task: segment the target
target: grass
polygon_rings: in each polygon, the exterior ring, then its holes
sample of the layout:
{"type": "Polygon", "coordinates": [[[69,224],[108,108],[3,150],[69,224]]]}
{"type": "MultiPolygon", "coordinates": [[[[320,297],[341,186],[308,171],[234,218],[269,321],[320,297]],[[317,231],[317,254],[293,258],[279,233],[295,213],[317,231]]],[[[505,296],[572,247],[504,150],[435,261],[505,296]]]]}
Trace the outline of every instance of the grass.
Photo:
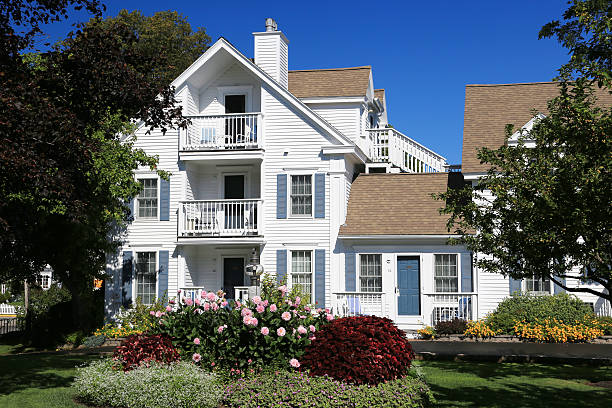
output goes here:
{"type": "MultiPolygon", "coordinates": [[[[49,353],[0,355],[0,407],[8,408],[27,407],[38,407],[53,408],[76,407],[83,408],[83,405],[78,404],[73,401],[74,395],[70,387],[76,371],[76,366],[97,358],[97,356],[59,354],[49,353]]],[[[0,351],[12,350],[8,345],[2,345],[0,351]]]]}
{"type": "Polygon", "coordinates": [[[612,380],[612,367],[602,367],[563,365],[552,365],[512,363],[456,362],[450,361],[422,361],[414,364],[421,368],[427,382],[432,389],[441,407],[521,408],[538,407],[561,407],[565,408],[589,406],[612,407],[612,390],[588,385],[587,383],[612,380]]]}

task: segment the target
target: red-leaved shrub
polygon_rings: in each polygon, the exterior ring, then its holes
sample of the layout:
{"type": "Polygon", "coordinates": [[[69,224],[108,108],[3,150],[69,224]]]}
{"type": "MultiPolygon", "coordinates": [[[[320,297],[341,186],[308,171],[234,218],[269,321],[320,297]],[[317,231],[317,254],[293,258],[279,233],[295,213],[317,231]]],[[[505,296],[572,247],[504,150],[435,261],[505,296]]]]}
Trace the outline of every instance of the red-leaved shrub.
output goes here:
{"type": "Polygon", "coordinates": [[[414,355],[412,348],[407,339],[404,332],[397,328],[390,319],[371,316],[361,316],[336,319],[316,333],[316,339],[306,347],[305,353],[301,360],[303,366],[310,370],[310,375],[315,376],[327,375],[337,380],[358,384],[377,384],[381,382],[402,377],[406,374],[414,355]]]}
{"type": "Polygon", "coordinates": [[[137,334],[128,336],[114,352],[113,359],[120,363],[124,372],[137,367],[142,364],[146,364],[152,361],[167,364],[180,360],[179,352],[174,347],[170,338],[164,335],[156,335],[137,334]]]}

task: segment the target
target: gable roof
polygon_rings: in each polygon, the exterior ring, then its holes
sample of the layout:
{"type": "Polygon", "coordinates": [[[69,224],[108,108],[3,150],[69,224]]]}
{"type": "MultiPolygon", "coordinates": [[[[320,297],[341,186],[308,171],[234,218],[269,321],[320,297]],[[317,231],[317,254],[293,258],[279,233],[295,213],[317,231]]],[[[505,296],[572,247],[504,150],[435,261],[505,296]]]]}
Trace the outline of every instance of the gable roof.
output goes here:
{"type": "Polygon", "coordinates": [[[173,81],[171,85],[178,89],[195,73],[213,57],[217,53],[223,50],[233,57],[249,72],[257,77],[273,91],[278,94],[295,109],[304,115],[324,132],[341,145],[354,148],[356,155],[365,160],[365,157],[358,147],[347,137],[311,109],[285,88],[278,83],[264,71],[241,53],[230,43],[225,38],[221,37],[191,65],[173,81]]]}
{"type": "Polygon", "coordinates": [[[375,89],[374,92],[374,96],[380,99],[380,100],[384,105],[385,93],[385,89],[375,89]]]}
{"type": "Polygon", "coordinates": [[[327,69],[295,70],[289,71],[289,91],[298,98],[323,97],[332,97],[365,96],[370,82],[371,66],[358,67],[327,69]]]}
{"type": "Polygon", "coordinates": [[[451,235],[446,226],[448,216],[439,214],[439,209],[444,206],[444,202],[432,199],[431,194],[445,192],[448,184],[449,173],[403,173],[397,174],[388,173],[384,174],[360,174],[352,185],[349,200],[346,221],[340,228],[339,236],[372,235],[451,235]]]}
{"type": "MultiPolygon", "coordinates": [[[[507,124],[513,124],[516,129],[520,129],[533,118],[533,109],[539,113],[548,114],[547,102],[559,94],[558,82],[541,82],[537,83],[502,84],[492,85],[466,85],[462,159],[462,172],[467,173],[481,173],[486,172],[489,166],[481,163],[477,156],[477,150],[483,147],[495,149],[503,145],[506,141],[505,128],[507,124]]],[[[607,92],[596,92],[600,102],[606,105],[612,105],[612,96],[607,92]]]]}

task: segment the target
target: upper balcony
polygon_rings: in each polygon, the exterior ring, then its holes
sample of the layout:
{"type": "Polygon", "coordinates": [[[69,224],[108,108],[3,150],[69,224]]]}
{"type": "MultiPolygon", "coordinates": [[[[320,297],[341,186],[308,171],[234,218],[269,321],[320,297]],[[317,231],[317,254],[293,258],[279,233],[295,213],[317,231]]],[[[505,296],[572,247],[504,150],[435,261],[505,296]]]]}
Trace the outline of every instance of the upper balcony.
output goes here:
{"type": "Polygon", "coordinates": [[[263,122],[261,113],[246,113],[214,115],[185,116],[192,121],[186,130],[181,130],[179,141],[179,151],[181,160],[223,159],[234,158],[255,158],[263,155],[263,122]]]}

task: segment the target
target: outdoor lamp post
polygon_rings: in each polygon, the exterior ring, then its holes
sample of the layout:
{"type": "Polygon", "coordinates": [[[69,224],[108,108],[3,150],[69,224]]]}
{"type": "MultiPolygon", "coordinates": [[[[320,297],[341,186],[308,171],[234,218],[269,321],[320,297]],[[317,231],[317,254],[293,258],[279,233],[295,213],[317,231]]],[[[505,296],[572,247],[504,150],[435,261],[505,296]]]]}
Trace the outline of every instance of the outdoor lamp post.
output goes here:
{"type": "Polygon", "coordinates": [[[258,252],[256,248],[253,248],[249,262],[245,267],[246,274],[250,277],[251,281],[251,286],[256,286],[256,293],[259,289],[259,279],[262,274],[264,269],[262,265],[260,264],[260,260],[258,252]]]}

